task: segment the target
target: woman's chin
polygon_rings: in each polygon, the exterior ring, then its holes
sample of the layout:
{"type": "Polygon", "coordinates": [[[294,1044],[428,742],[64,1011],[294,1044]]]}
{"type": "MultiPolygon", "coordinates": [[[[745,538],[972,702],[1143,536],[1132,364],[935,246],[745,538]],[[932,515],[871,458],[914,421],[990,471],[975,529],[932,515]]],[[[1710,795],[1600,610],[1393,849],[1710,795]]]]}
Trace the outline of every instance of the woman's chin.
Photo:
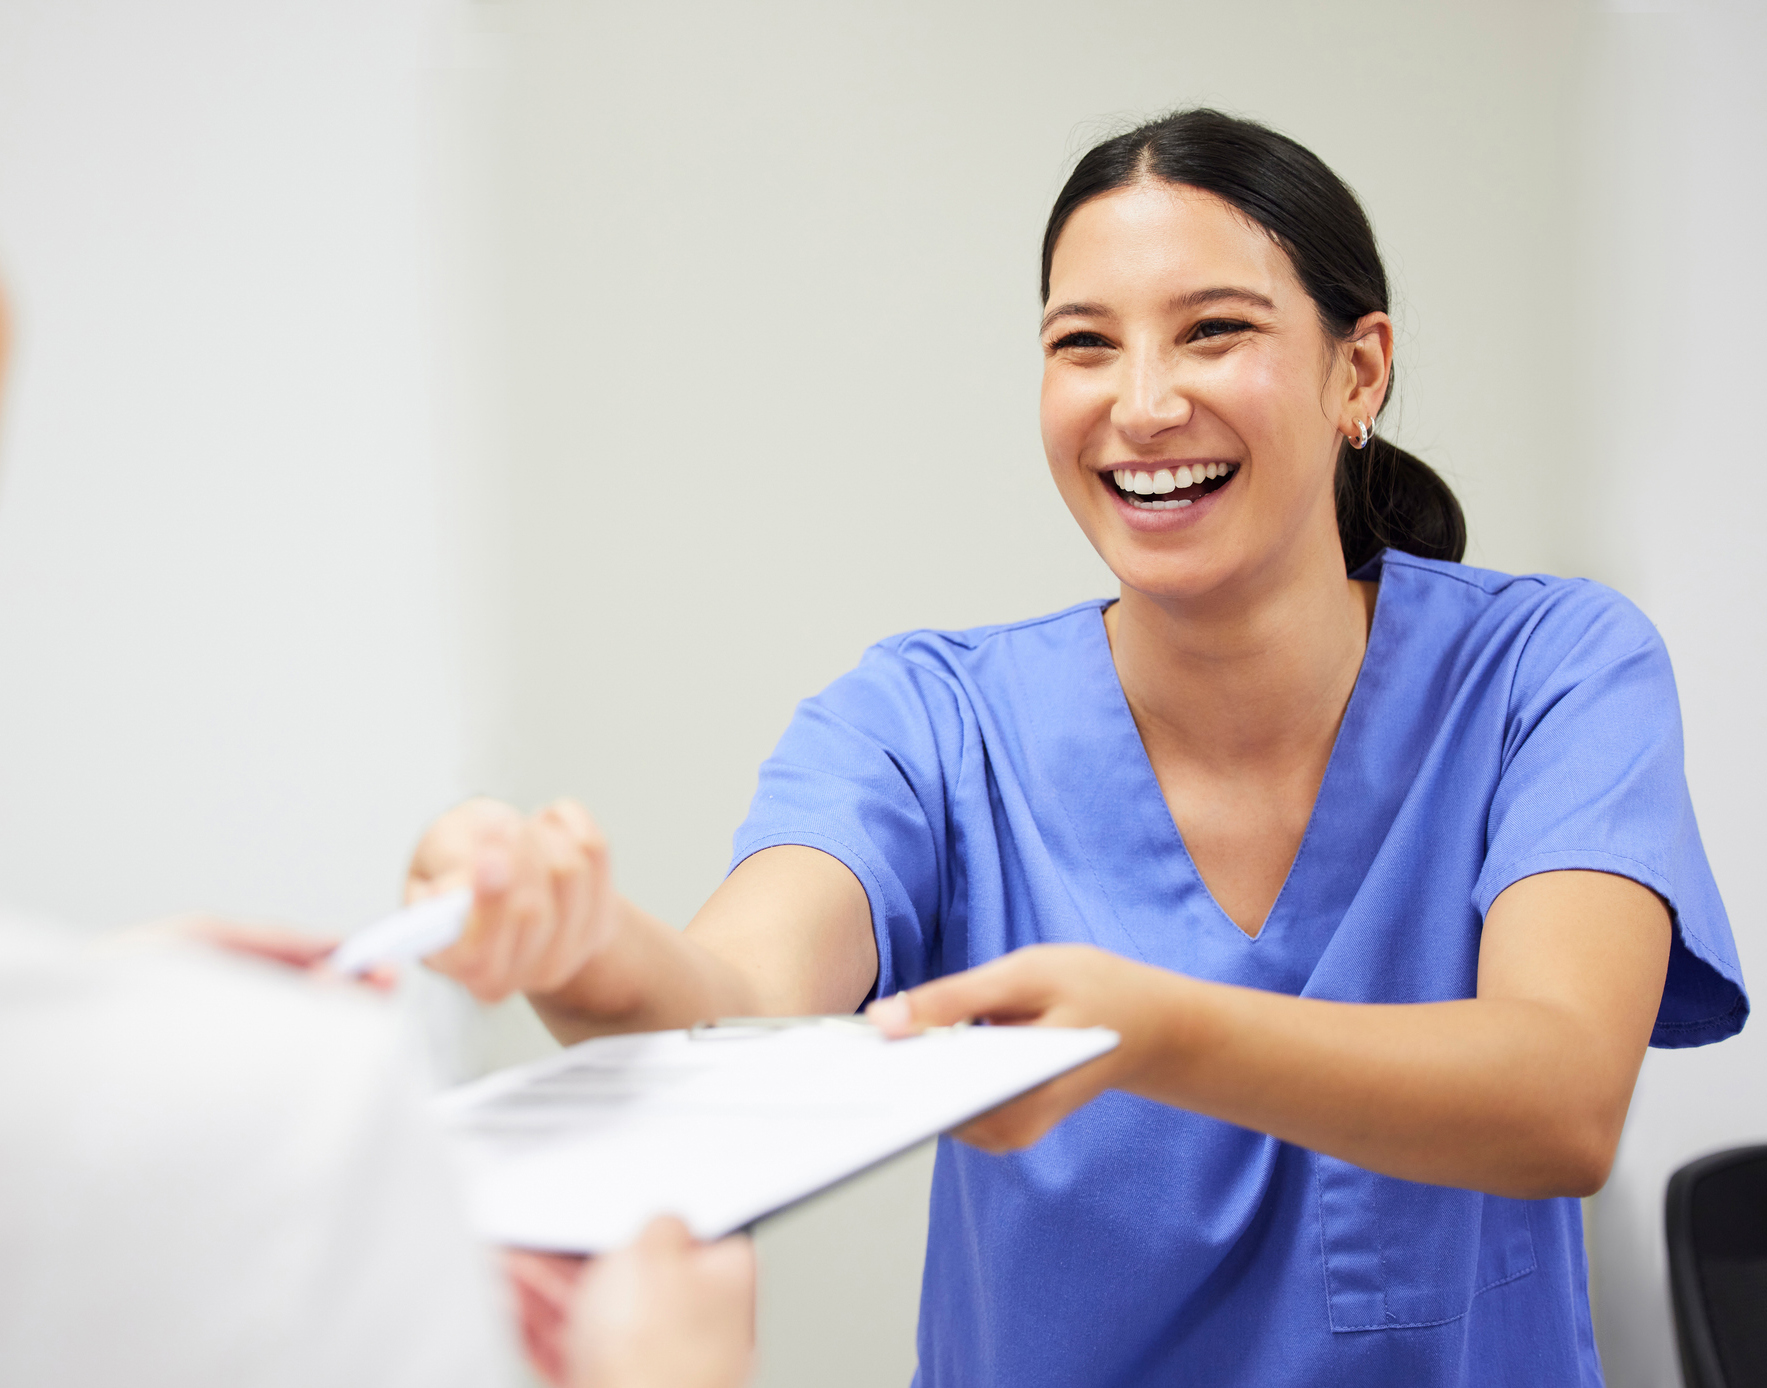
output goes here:
{"type": "Polygon", "coordinates": [[[1159,602],[1184,603],[1204,599],[1216,594],[1230,581],[1235,567],[1223,554],[1197,553],[1149,555],[1132,553],[1106,554],[1106,562],[1121,585],[1126,598],[1132,594],[1159,602]]]}

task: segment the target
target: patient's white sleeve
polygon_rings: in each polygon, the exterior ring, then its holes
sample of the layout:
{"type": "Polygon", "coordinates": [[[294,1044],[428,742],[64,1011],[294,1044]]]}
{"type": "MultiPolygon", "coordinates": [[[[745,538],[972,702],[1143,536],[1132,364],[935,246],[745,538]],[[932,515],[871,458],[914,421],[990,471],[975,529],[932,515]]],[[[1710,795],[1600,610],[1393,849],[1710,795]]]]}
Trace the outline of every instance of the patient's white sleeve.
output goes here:
{"type": "Polygon", "coordinates": [[[519,1380],[488,1255],[466,1235],[448,1156],[426,1113],[423,1070],[394,1010],[350,988],[321,988],[287,973],[192,948],[101,958],[0,925],[0,1384],[149,1388],[496,1388],[519,1380]]]}

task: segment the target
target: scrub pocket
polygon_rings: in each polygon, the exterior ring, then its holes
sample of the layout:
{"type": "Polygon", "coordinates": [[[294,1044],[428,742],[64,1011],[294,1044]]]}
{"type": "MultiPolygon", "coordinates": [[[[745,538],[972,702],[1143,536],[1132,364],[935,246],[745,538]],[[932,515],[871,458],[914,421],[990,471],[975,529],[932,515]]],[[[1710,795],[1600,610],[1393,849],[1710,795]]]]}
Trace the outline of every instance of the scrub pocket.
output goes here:
{"type": "Polygon", "coordinates": [[[1530,1274],[1536,1264],[1527,1202],[1456,1189],[1419,1184],[1375,1174],[1336,1159],[1314,1154],[1330,1325],[1333,1331],[1344,1332],[1421,1327],[1449,1322],[1465,1314],[1477,1293],[1530,1274]]]}

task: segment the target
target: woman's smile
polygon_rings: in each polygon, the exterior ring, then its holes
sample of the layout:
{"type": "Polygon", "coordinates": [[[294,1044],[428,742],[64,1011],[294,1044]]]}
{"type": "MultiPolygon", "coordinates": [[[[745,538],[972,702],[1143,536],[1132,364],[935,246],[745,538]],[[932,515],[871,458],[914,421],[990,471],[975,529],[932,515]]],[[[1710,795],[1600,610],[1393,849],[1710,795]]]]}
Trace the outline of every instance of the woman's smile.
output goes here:
{"type": "Polygon", "coordinates": [[[1240,463],[1211,459],[1142,461],[1119,466],[1098,474],[1101,483],[1140,528],[1146,519],[1192,509],[1227,486],[1239,472],[1240,463]]]}

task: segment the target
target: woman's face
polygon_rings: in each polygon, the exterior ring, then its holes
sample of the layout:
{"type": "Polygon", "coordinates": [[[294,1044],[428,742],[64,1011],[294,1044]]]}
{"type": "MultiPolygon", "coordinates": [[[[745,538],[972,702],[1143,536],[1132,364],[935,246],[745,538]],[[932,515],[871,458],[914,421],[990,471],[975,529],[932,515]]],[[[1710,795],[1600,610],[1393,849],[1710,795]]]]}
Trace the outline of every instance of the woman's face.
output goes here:
{"type": "Polygon", "coordinates": [[[1300,555],[1324,545],[1339,555],[1332,486],[1343,410],[1355,381],[1344,355],[1327,336],[1286,255],[1265,232],[1221,199],[1195,189],[1149,181],[1089,201],[1071,216],[1056,245],[1042,338],[1045,354],[1040,420],[1048,461],[1064,499],[1090,541],[1126,587],[1173,599],[1200,596],[1237,580],[1275,579],[1300,555]]]}

